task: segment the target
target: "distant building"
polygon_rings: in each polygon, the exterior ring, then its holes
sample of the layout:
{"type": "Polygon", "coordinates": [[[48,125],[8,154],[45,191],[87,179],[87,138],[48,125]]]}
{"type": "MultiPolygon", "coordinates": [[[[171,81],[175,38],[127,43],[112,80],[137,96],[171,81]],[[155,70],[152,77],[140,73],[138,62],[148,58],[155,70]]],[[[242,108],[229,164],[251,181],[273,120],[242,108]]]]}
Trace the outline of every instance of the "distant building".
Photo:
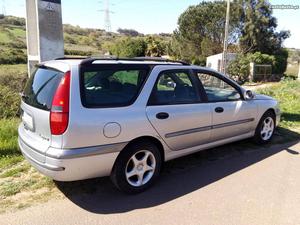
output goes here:
{"type": "MultiPolygon", "coordinates": [[[[222,68],[222,57],[223,53],[219,53],[219,54],[208,56],[206,60],[206,66],[213,69],[218,71],[221,72],[222,68]]],[[[227,53],[227,64],[232,61],[237,57],[237,53],[227,53]]]]}

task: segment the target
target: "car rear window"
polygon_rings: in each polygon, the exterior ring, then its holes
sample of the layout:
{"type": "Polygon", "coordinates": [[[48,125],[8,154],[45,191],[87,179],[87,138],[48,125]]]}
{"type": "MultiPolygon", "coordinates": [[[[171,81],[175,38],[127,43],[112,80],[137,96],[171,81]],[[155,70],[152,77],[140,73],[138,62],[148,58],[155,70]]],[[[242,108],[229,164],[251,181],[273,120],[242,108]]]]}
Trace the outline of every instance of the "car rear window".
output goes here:
{"type": "Polygon", "coordinates": [[[133,103],[142,87],[149,73],[149,66],[137,65],[103,65],[93,68],[86,68],[81,70],[81,94],[82,102],[84,106],[89,108],[108,107],[127,106],[133,103]]]}
{"type": "Polygon", "coordinates": [[[60,81],[64,74],[65,73],[50,68],[42,67],[38,67],[29,79],[26,85],[22,96],[22,100],[27,104],[37,108],[49,111],[51,108],[53,98],[60,81]]]}

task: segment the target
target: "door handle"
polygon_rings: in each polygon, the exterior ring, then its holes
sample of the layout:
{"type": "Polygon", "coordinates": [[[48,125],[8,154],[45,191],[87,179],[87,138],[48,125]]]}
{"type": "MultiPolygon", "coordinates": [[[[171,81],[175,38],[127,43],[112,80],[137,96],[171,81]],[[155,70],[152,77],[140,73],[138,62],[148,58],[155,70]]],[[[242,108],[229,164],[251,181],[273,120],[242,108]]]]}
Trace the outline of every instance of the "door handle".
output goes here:
{"type": "Polygon", "coordinates": [[[161,112],[157,114],[156,113],[156,118],[159,119],[165,119],[169,118],[169,114],[165,112],[161,112]]]}
{"type": "Polygon", "coordinates": [[[220,107],[216,107],[218,108],[215,108],[215,112],[217,113],[221,113],[224,112],[224,108],[220,107]]]}

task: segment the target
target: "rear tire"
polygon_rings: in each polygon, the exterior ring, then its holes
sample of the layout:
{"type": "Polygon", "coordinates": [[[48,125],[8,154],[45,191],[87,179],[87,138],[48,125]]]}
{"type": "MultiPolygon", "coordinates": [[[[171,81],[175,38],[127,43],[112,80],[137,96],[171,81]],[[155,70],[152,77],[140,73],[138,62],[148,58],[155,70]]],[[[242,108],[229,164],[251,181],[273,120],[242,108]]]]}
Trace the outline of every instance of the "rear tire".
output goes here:
{"type": "Polygon", "coordinates": [[[255,131],[254,140],[257,144],[265,144],[271,141],[272,138],[274,133],[275,127],[276,118],[273,112],[269,111],[265,112],[267,113],[264,113],[259,122],[257,127],[255,131]]]}
{"type": "Polygon", "coordinates": [[[120,190],[125,193],[134,194],[142,192],[149,188],[153,184],[160,174],[162,162],[162,158],[160,152],[155,144],[148,142],[137,142],[128,145],[119,155],[116,161],[111,174],[111,179],[115,186],[120,190]]]}

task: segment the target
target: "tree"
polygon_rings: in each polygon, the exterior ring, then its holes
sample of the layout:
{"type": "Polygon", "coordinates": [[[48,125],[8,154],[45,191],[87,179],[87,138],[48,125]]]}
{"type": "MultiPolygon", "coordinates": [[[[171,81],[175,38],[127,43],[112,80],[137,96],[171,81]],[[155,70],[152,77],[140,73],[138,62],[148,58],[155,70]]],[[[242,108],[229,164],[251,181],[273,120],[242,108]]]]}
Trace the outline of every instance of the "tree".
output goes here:
{"type": "MultiPolygon", "coordinates": [[[[189,7],[178,19],[178,29],[174,33],[175,40],[181,45],[179,50],[182,57],[186,58],[190,53],[189,62],[196,58],[200,58],[208,55],[220,53],[222,49],[224,34],[226,7],[226,3],[222,1],[218,2],[202,2],[198,5],[189,7]],[[187,50],[192,50],[193,54],[191,56],[191,51],[187,52],[187,50]]],[[[229,43],[236,43],[239,36],[240,18],[242,7],[235,1],[231,3],[231,17],[229,33],[229,43]]]]}
{"type": "Polygon", "coordinates": [[[244,10],[242,15],[241,20],[243,24],[241,32],[240,43],[241,48],[244,53],[253,52],[259,51],[266,54],[281,54],[285,55],[281,50],[283,41],[291,35],[288,31],[284,31],[276,32],[277,22],[276,18],[272,16],[272,10],[270,4],[265,0],[243,0],[242,2],[244,10]]]}
{"type": "Polygon", "coordinates": [[[141,34],[137,31],[133,29],[123,29],[119,28],[117,31],[118,33],[123,34],[127,36],[135,37],[140,36],[142,36],[142,34],[141,34]]]}
{"type": "MultiPolygon", "coordinates": [[[[278,74],[283,74],[286,70],[288,53],[282,47],[282,43],[290,35],[288,31],[276,31],[277,26],[277,22],[276,18],[272,16],[272,10],[270,5],[267,0],[234,0],[231,4],[229,36],[229,44],[228,48],[231,52],[235,52],[245,54],[259,52],[263,54],[274,55],[276,63],[274,62],[273,73],[278,74]]],[[[224,1],[218,2],[203,2],[195,6],[190,7],[179,17],[178,24],[178,29],[173,32],[173,39],[170,43],[171,50],[167,50],[176,58],[180,58],[191,62],[196,61],[202,63],[207,56],[223,52],[226,5],[224,1]]]]}

